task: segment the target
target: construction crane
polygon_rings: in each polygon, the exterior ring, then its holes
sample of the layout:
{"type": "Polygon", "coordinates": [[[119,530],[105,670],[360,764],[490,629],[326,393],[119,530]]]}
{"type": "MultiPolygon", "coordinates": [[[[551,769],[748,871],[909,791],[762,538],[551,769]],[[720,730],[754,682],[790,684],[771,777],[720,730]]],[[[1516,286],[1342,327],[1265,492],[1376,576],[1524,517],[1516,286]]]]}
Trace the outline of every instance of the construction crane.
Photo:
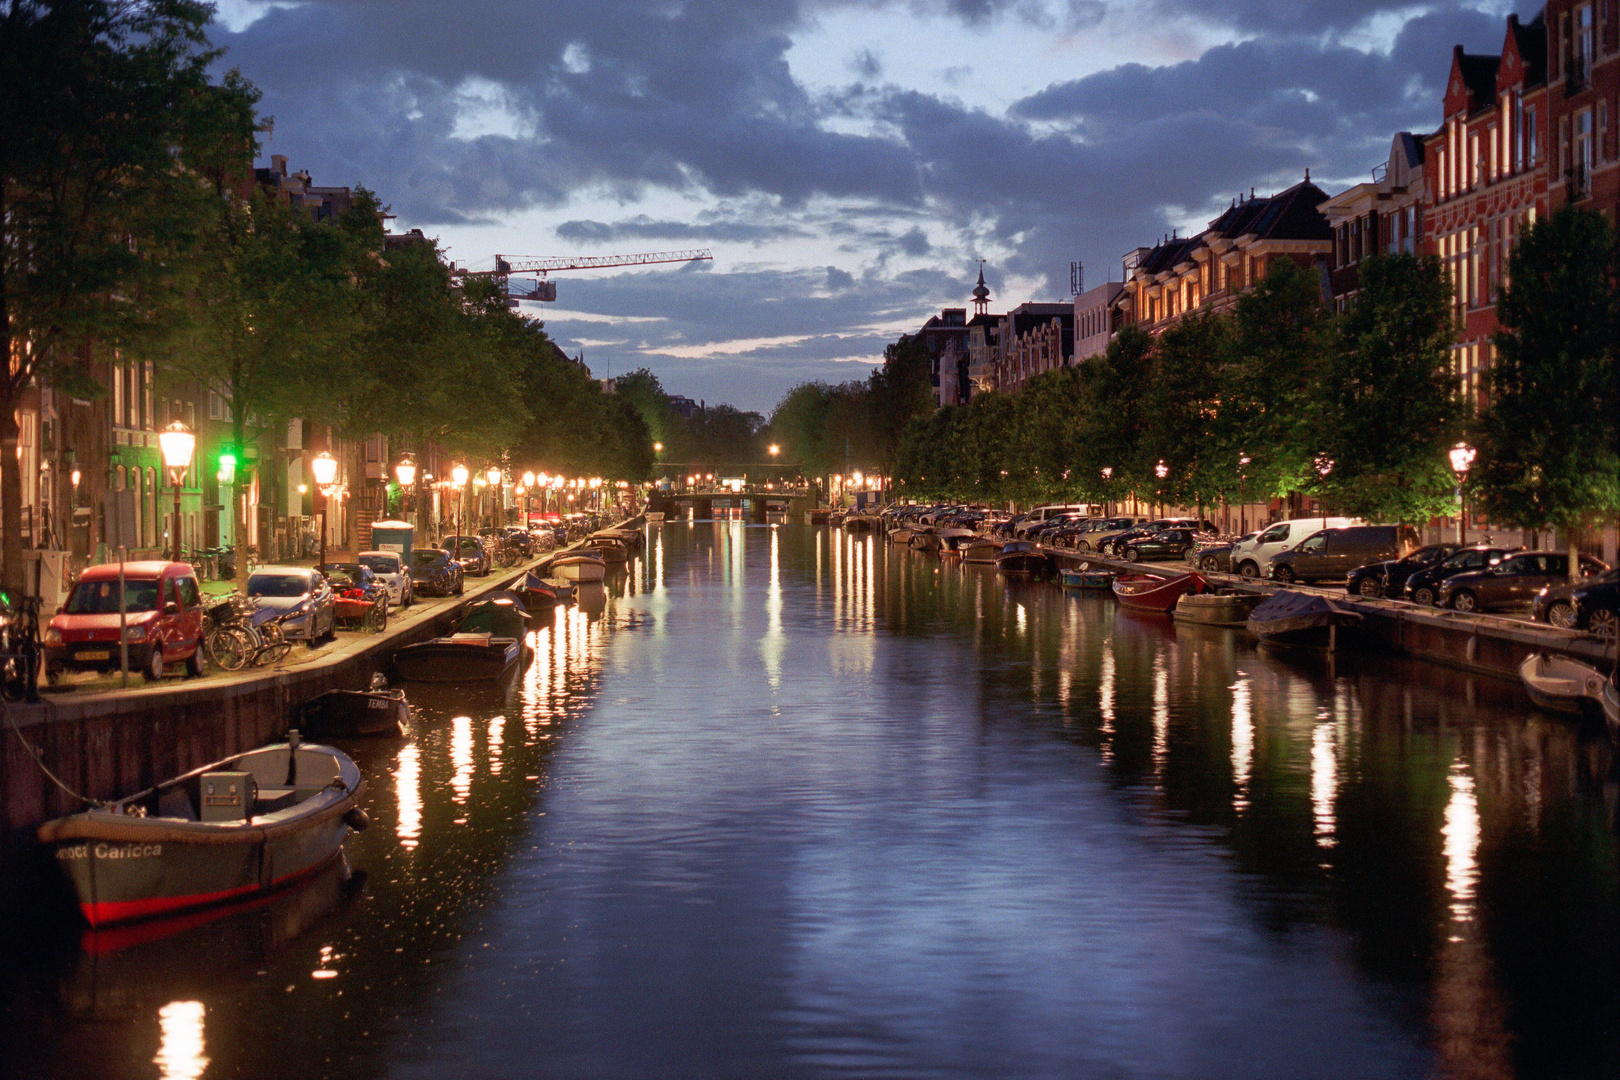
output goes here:
{"type": "Polygon", "coordinates": [[[464,271],[466,277],[491,277],[514,307],[518,301],[554,301],[556,297],[556,283],[545,279],[550,272],[682,262],[710,261],[713,253],[705,249],[684,251],[601,256],[534,257],[494,255],[495,269],[487,271],[464,271]],[[532,291],[513,294],[509,287],[509,275],[536,273],[540,275],[532,291]]]}

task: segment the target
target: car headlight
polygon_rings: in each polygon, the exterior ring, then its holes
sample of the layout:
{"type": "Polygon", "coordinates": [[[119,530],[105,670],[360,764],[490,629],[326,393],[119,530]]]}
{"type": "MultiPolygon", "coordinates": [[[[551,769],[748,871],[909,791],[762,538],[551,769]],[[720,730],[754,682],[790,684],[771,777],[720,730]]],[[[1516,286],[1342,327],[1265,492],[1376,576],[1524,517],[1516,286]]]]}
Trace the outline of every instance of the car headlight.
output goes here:
{"type": "Polygon", "coordinates": [[[288,609],[287,617],[301,617],[307,614],[310,608],[310,600],[304,600],[288,609]]]}
{"type": "Polygon", "coordinates": [[[62,634],[59,628],[52,626],[47,628],[44,637],[44,643],[53,645],[61,644],[63,639],[62,634]]]}
{"type": "Polygon", "coordinates": [[[127,642],[140,642],[145,640],[147,635],[147,627],[143,625],[126,626],[124,633],[124,640],[127,642]]]}

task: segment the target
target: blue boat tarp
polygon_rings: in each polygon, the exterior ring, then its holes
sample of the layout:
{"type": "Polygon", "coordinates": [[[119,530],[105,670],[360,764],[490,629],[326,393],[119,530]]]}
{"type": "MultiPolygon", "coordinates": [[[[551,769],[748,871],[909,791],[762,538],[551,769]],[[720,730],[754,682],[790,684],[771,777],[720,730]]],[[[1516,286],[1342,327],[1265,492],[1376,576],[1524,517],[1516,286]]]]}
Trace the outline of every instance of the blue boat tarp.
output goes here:
{"type": "Polygon", "coordinates": [[[1360,613],[1329,597],[1314,593],[1285,590],[1275,593],[1260,603],[1250,612],[1247,623],[1249,629],[1256,634],[1282,634],[1361,619],[1360,613]]]}

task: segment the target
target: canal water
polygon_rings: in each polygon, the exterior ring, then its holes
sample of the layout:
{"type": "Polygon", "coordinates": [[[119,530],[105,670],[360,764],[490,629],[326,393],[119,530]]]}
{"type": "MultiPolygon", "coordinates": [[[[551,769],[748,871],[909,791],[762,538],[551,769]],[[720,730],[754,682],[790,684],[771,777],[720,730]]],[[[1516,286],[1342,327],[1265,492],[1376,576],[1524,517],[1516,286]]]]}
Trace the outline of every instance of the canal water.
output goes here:
{"type": "Polygon", "coordinates": [[[410,688],[419,712],[409,738],[346,744],[369,778],[372,828],[348,841],[347,865],[269,903],[80,938],[11,928],[0,1069],[25,1077],[1112,1078],[1613,1077],[1620,1074],[1620,964],[1613,769],[1603,733],[1533,712],[1513,685],[1381,657],[1314,658],[1261,651],[1237,634],[1126,613],[1107,598],[1017,582],[835,531],[726,521],[652,525],[640,559],[532,635],[536,660],[509,684],[410,688]]]}

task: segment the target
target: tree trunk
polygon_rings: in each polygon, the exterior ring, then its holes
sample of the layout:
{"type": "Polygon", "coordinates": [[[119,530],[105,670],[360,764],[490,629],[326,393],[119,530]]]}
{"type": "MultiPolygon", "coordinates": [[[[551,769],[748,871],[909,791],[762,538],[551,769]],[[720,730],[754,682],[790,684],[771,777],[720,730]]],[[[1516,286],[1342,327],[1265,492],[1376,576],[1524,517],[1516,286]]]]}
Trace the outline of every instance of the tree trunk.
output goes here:
{"type": "MultiPolygon", "coordinates": [[[[9,593],[20,594],[25,582],[21,528],[21,498],[20,465],[17,452],[20,437],[15,400],[0,401],[0,587],[9,593]]],[[[9,355],[9,335],[0,335],[0,350],[9,355]]]]}

